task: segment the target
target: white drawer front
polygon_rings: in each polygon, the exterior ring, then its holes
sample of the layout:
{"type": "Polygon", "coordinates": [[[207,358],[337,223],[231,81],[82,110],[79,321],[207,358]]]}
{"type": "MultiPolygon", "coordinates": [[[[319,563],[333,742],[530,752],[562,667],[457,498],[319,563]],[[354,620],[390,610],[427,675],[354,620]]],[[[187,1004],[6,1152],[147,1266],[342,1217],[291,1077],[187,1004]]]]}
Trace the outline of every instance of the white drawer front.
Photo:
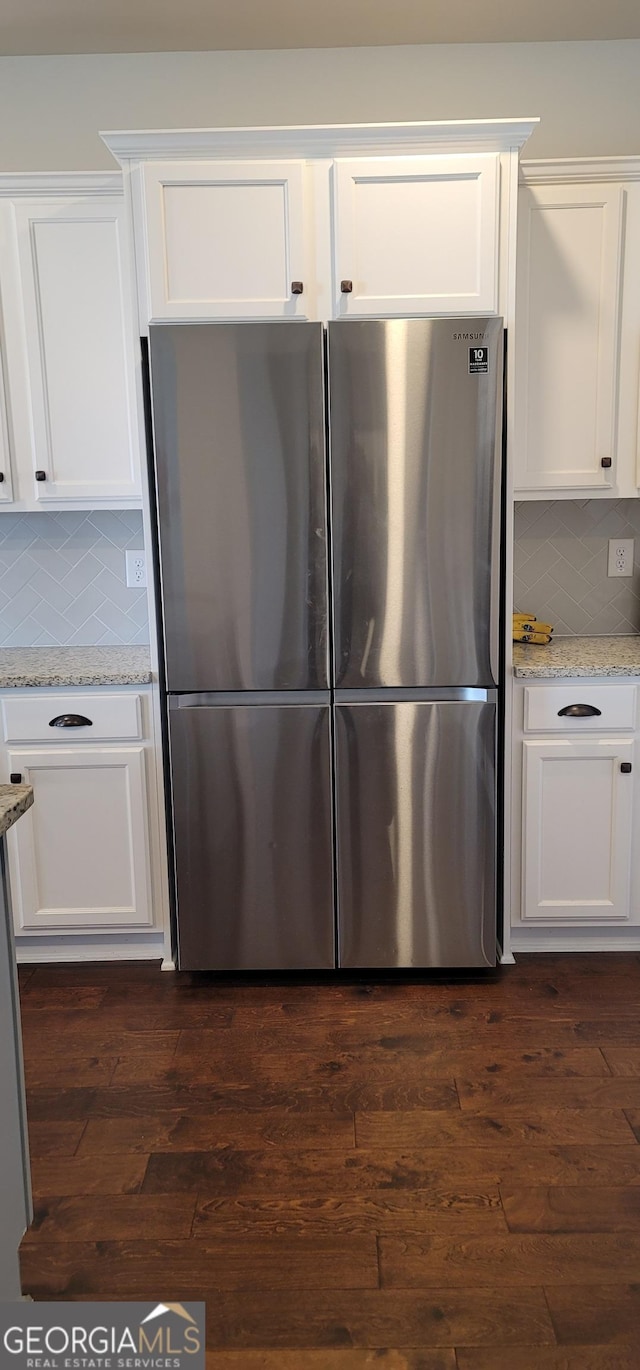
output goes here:
{"type": "Polygon", "coordinates": [[[5,742],[13,743],[18,742],[77,743],[83,741],[93,742],[114,739],[140,739],[142,735],[140,696],[120,694],[108,695],[52,695],[39,692],[32,697],[4,698],[2,705],[5,742]],[[53,719],[69,719],[68,726],[53,725],[53,719]],[[87,718],[89,723],[76,725],[77,718],[87,718]]]}
{"type": "Polygon", "coordinates": [[[616,729],[635,729],[637,688],[633,685],[590,685],[580,682],[569,685],[530,687],[525,689],[524,714],[524,731],[561,731],[567,734],[574,732],[589,732],[616,729]],[[599,712],[574,715],[562,712],[575,706],[585,706],[599,712]]]}

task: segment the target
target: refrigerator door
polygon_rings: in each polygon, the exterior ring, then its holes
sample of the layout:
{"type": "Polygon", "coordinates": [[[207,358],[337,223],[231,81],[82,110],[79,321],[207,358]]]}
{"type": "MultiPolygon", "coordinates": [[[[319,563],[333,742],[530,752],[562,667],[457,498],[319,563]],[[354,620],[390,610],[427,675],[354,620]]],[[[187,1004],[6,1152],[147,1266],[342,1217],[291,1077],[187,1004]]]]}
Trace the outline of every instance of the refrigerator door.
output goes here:
{"type": "Polygon", "coordinates": [[[337,837],[339,964],[343,967],[487,967],[496,964],[495,704],[486,702],[412,702],[339,704],[336,709],[337,837]]]}
{"type": "Polygon", "coordinates": [[[268,690],[326,688],[328,637],[323,349],[321,324],[292,321],[281,323],[151,326],[150,355],[167,689],[171,691],[268,690]]]}
{"type": "Polygon", "coordinates": [[[499,595],[499,522],[501,466],[501,401],[503,370],[503,320],[492,318],[334,322],[328,325],[335,664],[335,684],[347,688],[474,686],[490,688],[498,679],[499,595]]]}
{"type": "Polygon", "coordinates": [[[171,699],[169,713],[179,967],[190,970],[330,969],[335,965],[333,908],[330,714],[329,703],[183,707],[181,700],[171,699]]]}

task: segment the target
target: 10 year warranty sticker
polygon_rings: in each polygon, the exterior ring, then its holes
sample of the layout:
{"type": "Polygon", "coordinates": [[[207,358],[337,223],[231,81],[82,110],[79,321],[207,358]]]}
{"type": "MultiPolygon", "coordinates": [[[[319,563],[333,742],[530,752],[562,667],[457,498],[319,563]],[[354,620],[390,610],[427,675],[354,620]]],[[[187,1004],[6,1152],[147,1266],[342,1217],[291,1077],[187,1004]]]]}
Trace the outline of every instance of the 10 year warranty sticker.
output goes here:
{"type": "Polygon", "coordinates": [[[471,347],[469,350],[469,374],[488,374],[488,363],[489,349],[486,347],[471,347]]]}

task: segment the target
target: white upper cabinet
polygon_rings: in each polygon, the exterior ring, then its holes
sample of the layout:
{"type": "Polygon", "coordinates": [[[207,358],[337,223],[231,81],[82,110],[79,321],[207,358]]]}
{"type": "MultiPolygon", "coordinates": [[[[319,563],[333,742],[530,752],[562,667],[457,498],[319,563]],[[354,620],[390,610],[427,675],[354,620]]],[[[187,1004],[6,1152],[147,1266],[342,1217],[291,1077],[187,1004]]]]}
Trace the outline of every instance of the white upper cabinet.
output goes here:
{"type": "Polygon", "coordinates": [[[532,164],[524,170],[527,184],[520,186],[516,309],[515,432],[515,492],[518,497],[539,498],[548,493],[560,498],[576,498],[576,493],[617,496],[638,494],[636,466],[640,306],[636,283],[640,245],[640,183],[620,181],[621,167],[603,160],[592,164],[532,164]]]}
{"type": "Polygon", "coordinates": [[[103,133],[103,141],[122,166],[134,224],[141,330],[153,321],[271,319],[327,320],[338,317],[502,314],[507,322],[512,317],[514,288],[513,258],[519,152],[537,120],[505,120],[103,133]]]}
{"type": "Polygon", "coordinates": [[[0,284],[6,404],[2,434],[13,459],[13,499],[17,508],[72,507],[139,501],[141,497],[140,462],[142,443],[139,349],[135,319],[135,280],[132,268],[124,197],[118,187],[119,175],[100,177],[42,178],[43,191],[37,194],[38,177],[29,178],[29,194],[8,177],[2,178],[0,210],[0,284]]]}
{"type": "Polygon", "coordinates": [[[148,295],[150,320],[243,319],[307,318],[310,278],[305,243],[304,162],[296,161],[219,162],[150,162],[143,169],[148,249],[148,295]]]}
{"type": "Polygon", "coordinates": [[[28,372],[31,401],[34,472],[33,496],[41,503],[70,499],[103,501],[139,495],[138,451],[132,325],[124,299],[131,286],[125,274],[124,205],[121,199],[82,199],[17,202],[15,210],[22,288],[28,372]]]}
{"type": "Polygon", "coordinates": [[[336,316],[373,316],[496,313],[498,308],[497,285],[499,161],[497,154],[384,157],[336,161],[334,165],[334,307],[336,316]]]}

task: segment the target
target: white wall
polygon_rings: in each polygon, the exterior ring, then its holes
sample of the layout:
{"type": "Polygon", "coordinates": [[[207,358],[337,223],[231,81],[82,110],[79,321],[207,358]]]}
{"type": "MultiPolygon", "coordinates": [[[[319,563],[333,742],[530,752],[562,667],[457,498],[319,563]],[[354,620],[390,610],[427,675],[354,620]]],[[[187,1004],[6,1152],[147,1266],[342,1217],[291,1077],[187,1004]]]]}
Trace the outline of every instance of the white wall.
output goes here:
{"type": "Polygon", "coordinates": [[[0,170],[100,169],[114,166],[97,130],[148,128],[531,116],[540,115],[543,124],[527,146],[526,157],[640,154],[640,39],[615,42],[576,43],[449,45],[244,52],[131,54],[0,59],[0,170]]]}

